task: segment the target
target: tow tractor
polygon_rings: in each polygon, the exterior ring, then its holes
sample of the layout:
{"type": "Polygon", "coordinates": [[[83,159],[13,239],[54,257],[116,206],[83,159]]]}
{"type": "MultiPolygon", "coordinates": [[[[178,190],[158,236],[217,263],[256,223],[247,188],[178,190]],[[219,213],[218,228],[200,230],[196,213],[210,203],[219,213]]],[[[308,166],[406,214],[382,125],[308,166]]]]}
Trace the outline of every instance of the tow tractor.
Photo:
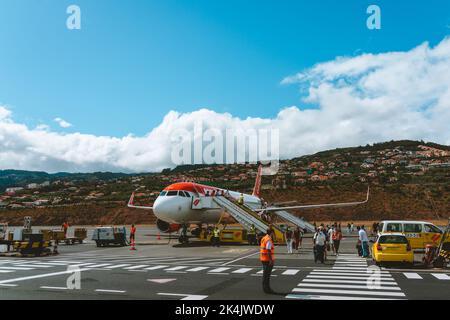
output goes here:
{"type": "Polygon", "coordinates": [[[442,268],[446,266],[450,261],[450,242],[448,238],[450,234],[450,217],[448,223],[440,240],[438,247],[431,245],[427,245],[425,249],[425,254],[423,258],[423,262],[427,267],[432,266],[436,268],[442,268]]]}

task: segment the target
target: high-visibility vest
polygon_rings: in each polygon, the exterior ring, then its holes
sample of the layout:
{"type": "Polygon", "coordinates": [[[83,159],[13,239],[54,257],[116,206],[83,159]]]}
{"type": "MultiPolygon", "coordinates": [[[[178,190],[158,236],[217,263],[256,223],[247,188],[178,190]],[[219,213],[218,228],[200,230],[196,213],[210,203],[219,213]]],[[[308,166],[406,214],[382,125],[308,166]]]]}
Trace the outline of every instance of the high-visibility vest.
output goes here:
{"type": "Polygon", "coordinates": [[[250,229],[249,234],[254,235],[252,234],[256,234],[256,229],[253,225],[250,229]]]}
{"type": "Polygon", "coordinates": [[[136,227],[132,227],[130,232],[131,234],[135,234],[136,230],[136,227]]]}
{"type": "Polygon", "coordinates": [[[214,229],[213,233],[214,237],[219,237],[219,233],[220,234],[218,229],[214,229]]]}
{"type": "Polygon", "coordinates": [[[270,260],[268,254],[270,252],[271,260],[274,261],[274,249],[273,242],[270,236],[268,235],[267,235],[262,238],[260,248],[260,261],[263,262],[269,262],[270,260]],[[270,250],[266,249],[267,243],[269,240],[272,244],[272,248],[270,250]]]}

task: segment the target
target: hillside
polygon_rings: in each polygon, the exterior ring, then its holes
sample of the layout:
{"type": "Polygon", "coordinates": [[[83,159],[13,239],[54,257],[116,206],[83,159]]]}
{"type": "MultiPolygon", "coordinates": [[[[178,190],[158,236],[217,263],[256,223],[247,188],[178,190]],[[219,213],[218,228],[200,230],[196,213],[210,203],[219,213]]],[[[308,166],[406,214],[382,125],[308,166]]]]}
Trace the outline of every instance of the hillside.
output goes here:
{"type": "MultiPolygon", "coordinates": [[[[295,200],[299,203],[308,204],[360,200],[364,198],[367,185],[371,185],[371,199],[367,205],[343,209],[317,209],[297,213],[310,221],[321,220],[374,220],[390,218],[441,219],[450,217],[450,147],[421,141],[389,141],[388,142],[358,147],[329,150],[280,162],[280,171],[274,176],[264,176],[262,180],[262,197],[269,202],[279,202],[295,200]]],[[[33,215],[35,223],[50,224],[59,224],[66,218],[78,224],[135,223],[151,223],[155,218],[146,212],[126,209],[126,203],[132,191],[136,191],[136,202],[143,204],[151,204],[165,186],[178,181],[193,181],[251,193],[257,168],[256,164],[215,165],[186,165],[156,173],[130,175],[121,173],[66,173],[48,174],[44,172],[35,172],[8,170],[0,171],[0,183],[6,191],[0,197],[0,213],[5,220],[21,222],[23,215],[33,215]]]]}

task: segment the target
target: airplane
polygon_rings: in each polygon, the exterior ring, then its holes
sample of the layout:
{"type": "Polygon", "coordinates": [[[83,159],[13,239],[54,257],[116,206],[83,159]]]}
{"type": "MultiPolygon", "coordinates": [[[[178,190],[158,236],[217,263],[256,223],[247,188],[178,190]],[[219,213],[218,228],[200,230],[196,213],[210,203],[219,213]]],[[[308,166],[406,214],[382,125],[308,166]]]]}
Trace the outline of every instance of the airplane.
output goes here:
{"type": "Polygon", "coordinates": [[[205,198],[211,198],[217,196],[225,196],[236,201],[243,198],[243,204],[251,208],[255,212],[265,212],[303,209],[340,207],[353,206],[365,204],[369,201],[370,187],[368,187],[365,201],[291,206],[284,207],[272,205],[268,206],[260,196],[262,173],[262,167],[259,166],[252,195],[211,186],[204,185],[192,182],[181,182],[172,184],[165,188],[159,195],[152,206],[144,206],[134,205],[134,192],[131,196],[127,206],[131,208],[147,210],[152,210],[157,219],[156,225],[160,232],[165,233],[170,233],[177,232],[182,228],[182,234],[179,240],[184,243],[188,240],[186,233],[189,225],[194,224],[200,226],[195,232],[191,231],[192,234],[199,234],[202,224],[216,224],[223,220],[224,208],[218,207],[194,208],[205,198]]]}

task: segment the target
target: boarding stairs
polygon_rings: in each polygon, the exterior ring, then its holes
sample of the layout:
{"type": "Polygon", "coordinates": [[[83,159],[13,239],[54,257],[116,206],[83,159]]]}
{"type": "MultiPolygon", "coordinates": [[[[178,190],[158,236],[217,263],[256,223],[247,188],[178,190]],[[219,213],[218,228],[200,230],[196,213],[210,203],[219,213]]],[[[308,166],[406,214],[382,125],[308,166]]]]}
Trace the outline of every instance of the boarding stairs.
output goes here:
{"type": "Polygon", "coordinates": [[[314,233],[315,229],[314,225],[302,219],[297,217],[290,213],[286,211],[282,210],[278,211],[278,210],[273,212],[283,220],[293,224],[307,231],[308,232],[314,233]]]}
{"type": "Polygon", "coordinates": [[[253,224],[259,232],[265,233],[268,228],[272,228],[274,232],[274,242],[280,243],[284,242],[284,233],[277,225],[269,224],[260,218],[257,213],[253,211],[249,208],[243,205],[240,205],[233,200],[227,198],[223,196],[216,196],[212,198],[215,203],[222,208],[228,213],[247,230],[251,230],[250,229],[253,224]]]}

